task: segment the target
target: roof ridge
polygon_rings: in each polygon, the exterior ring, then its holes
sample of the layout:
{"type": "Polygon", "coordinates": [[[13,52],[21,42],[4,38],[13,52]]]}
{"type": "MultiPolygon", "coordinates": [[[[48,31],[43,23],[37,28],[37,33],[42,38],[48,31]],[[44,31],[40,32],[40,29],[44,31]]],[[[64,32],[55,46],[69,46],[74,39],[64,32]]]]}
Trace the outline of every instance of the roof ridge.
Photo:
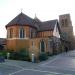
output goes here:
{"type": "Polygon", "coordinates": [[[25,14],[21,12],[20,14],[19,14],[6,25],[6,27],[17,24],[24,25],[24,24],[33,25],[32,23],[33,19],[25,14]]]}
{"type": "Polygon", "coordinates": [[[58,21],[58,19],[54,19],[52,20],[42,21],[45,22],[56,21],[58,21]]]}

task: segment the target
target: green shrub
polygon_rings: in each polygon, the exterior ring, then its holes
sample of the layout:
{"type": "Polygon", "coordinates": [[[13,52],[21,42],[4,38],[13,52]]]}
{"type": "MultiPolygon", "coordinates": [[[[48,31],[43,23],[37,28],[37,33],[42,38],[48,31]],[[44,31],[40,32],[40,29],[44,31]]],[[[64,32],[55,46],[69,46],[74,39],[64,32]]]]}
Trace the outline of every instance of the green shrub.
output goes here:
{"type": "Polygon", "coordinates": [[[2,56],[2,53],[0,51],[0,56],[2,56]]]}
{"type": "Polygon", "coordinates": [[[58,54],[57,50],[54,50],[53,53],[53,55],[57,55],[58,54]]]}
{"type": "Polygon", "coordinates": [[[49,52],[47,52],[48,57],[49,56],[53,56],[53,54],[49,52]]]}
{"type": "Polygon", "coordinates": [[[18,60],[19,59],[19,55],[18,52],[11,52],[10,55],[10,59],[18,60]]]}
{"type": "Polygon", "coordinates": [[[19,52],[19,56],[21,60],[27,60],[28,61],[30,59],[28,50],[24,48],[25,49],[21,49],[19,52]]]}
{"type": "Polygon", "coordinates": [[[44,61],[44,60],[48,59],[48,57],[47,53],[40,53],[39,58],[40,61],[44,61]]]}
{"type": "Polygon", "coordinates": [[[25,49],[22,49],[17,52],[11,52],[10,55],[10,59],[19,60],[31,61],[30,60],[29,54],[28,50],[24,48],[25,49]]]}
{"type": "Polygon", "coordinates": [[[0,51],[0,56],[3,56],[5,59],[7,56],[7,51],[0,51]]]}

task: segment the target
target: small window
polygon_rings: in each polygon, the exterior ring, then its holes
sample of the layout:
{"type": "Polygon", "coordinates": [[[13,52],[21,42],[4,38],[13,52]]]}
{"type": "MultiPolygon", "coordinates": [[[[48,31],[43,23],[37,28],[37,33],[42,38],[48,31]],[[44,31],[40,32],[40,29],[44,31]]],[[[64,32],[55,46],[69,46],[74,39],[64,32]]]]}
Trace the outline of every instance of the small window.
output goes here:
{"type": "Polygon", "coordinates": [[[63,18],[61,24],[62,22],[62,26],[64,26],[65,25],[64,20],[63,18]]]}
{"type": "Polygon", "coordinates": [[[62,19],[62,26],[68,26],[68,20],[66,19],[62,19]]]}
{"type": "Polygon", "coordinates": [[[68,21],[69,20],[65,19],[65,26],[68,26],[68,21]]]}
{"type": "Polygon", "coordinates": [[[32,29],[30,27],[30,38],[32,38],[32,29]]]}
{"type": "Polygon", "coordinates": [[[32,29],[30,29],[30,38],[34,38],[35,36],[35,31],[32,29]]]}
{"type": "Polygon", "coordinates": [[[13,38],[13,29],[11,27],[8,31],[8,38],[13,38]]]}
{"type": "Polygon", "coordinates": [[[34,47],[34,41],[32,41],[32,47],[34,47]]]}
{"type": "Polygon", "coordinates": [[[45,52],[45,42],[42,40],[40,43],[40,48],[41,52],[45,52]]]}
{"type": "Polygon", "coordinates": [[[19,35],[20,38],[24,38],[24,29],[22,28],[20,28],[19,35]]]}

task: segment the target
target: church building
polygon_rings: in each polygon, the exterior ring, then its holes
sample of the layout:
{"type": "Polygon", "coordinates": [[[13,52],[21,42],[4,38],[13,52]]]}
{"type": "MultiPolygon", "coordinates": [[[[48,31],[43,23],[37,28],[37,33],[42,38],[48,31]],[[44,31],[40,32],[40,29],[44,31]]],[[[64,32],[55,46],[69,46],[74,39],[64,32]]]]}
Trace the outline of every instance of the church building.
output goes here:
{"type": "Polygon", "coordinates": [[[29,51],[30,57],[33,53],[37,59],[37,57],[38,57],[40,53],[44,53],[43,52],[52,54],[54,53],[58,53],[60,52],[60,48],[59,50],[61,42],[60,39],[61,35],[60,37],[61,31],[61,27],[59,22],[56,18],[55,20],[43,21],[44,22],[40,21],[35,15],[35,18],[33,19],[21,12],[18,16],[17,16],[11,21],[6,25],[7,33],[7,41],[6,45],[7,49],[12,50],[15,52],[20,50],[24,48],[25,48],[29,51]]]}

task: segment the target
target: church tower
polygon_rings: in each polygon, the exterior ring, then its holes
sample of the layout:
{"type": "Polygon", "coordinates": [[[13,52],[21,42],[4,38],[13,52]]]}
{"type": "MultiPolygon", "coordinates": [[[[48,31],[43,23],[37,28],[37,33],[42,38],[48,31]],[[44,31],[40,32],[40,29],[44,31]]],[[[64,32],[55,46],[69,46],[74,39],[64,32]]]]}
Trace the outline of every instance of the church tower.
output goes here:
{"type": "Polygon", "coordinates": [[[60,15],[59,18],[59,22],[61,29],[62,34],[65,38],[65,40],[71,43],[71,47],[73,48],[74,40],[73,28],[70,16],[70,14],[63,14],[65,15],[60,15]]]}

